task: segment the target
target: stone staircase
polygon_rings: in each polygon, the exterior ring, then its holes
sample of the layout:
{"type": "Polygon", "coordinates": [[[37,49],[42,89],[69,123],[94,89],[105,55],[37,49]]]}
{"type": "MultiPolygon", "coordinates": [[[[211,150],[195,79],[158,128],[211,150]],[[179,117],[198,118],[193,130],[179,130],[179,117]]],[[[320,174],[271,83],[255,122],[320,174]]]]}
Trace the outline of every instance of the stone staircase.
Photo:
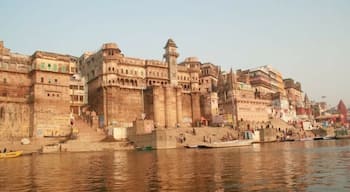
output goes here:
{"type": "Polygon", "coordinates": [[[78,128],[79,132],[77,139],[69,140],[61,145],[61,151],[77,152],[98,151],[102,151],[127,150],[131,150],[135,147],[127,141],[116,141],[113,139],[107,139],[107,135],[105,134],[103,130],[97,128],[93,128],[86,122],[82,119],[76,117],[75,120],[74,127],[78,128]]]}
{"type": "Polygon", "coordinates": [[[82,119],[78,118],[76,118],[75,122],[74,127],[78,128],[79,132],[78,136],[76,140],[76,141],[83,142],[97,142],[103,140],[106,136],[106,135],[103,131],[103,130],[91,128],[89,124],[82,119]]]}

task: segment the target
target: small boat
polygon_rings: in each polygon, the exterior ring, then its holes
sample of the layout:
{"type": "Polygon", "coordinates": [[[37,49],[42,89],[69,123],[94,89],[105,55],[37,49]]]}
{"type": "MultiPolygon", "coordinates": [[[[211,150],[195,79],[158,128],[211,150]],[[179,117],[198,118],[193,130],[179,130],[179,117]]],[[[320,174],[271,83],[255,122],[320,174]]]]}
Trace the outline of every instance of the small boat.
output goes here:
{"type": "Polygon", "coordinates": [[[11,158],[17,157],[21,155],[22,155],[23,151],[13,151],[15,152],[10,152],[0,153],[0,159],[11,158]]]}
{"type": "Polygon", "coordinates": [[[350,139],[350,135],[337,135],[336,134],[335,139],[350,139]]]}
{"type": "Polygon", "coordinates": [[[314,140],[323,140],[323,137],[314,137],[314,140]]]}
{"type": "Polygon", "coordinates": [[[344,128],[337,128],[335,131],[335,138],[338,139],[350,139],[350,135],[348,129],[344,128]]]}
{"type": "Polygon", "coordinates": [[[337,138],[334,136],[326,136],[322,138],[325,140],[332,140],[337,138]]]}
{"type": "Polygon", "coordinates": [[[149,151],[153,150],[153,147],[151,146],[147,146],[143,147],[136,147],[136,150],[141,151],[149,151]]]}
{"type": "Polygon", "coordinates": [[[188,144],[183,147],[188,148],[198,148],[198,145],[194,145],[196,144],[190,145],[188,144]]]}
{"type": "Polygon", "coordinates": [[[219,142],[207,143],[199,145],[197,146],[200,148],[219,148],[230,147],[234,147],[247,146],[252,145],[253,141],[254,140],[250,139],[248,140],[237,140],[229,141],[219,142]]]}

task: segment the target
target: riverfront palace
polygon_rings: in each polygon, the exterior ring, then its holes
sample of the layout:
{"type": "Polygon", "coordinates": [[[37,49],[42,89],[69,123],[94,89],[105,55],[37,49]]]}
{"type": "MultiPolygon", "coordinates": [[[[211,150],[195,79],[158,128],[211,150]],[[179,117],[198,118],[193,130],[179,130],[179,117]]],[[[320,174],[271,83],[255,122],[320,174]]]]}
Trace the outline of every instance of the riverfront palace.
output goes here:
{"type": "MultiPolygon", "coordinates": [[[[300,83],[290,78],[284,79],[280,72],[268,65],[251,69],[222,71],[220,66],[209,62],[203,62],[195,57],[188,57],[183,61],[178,61],[178,47],[173,40],[169,38],[164,47],[163,60],[150,60],[126,56],[116,43],[105,43],[97,52],[85,52],[79,57],[58,53],[43,51],[36,51],[30,56],[11,52],[0,40],[0,138],[10,138],[58,136],[64,136],[70,134],[77,118],[83,119],[88,125],[97,129],[107,130],[111,128],[126,128],[131,127],[139,120],[145,120],[144,131],[149,132],[155,129],[167,129],[179,127],[220,126],[229,125],[235,127],[240,122],[250,122],[250,125],[275,119],[289,123],[299,124],[306,129],[312,128],[318,117],[324,118],[323,113],[326,109],[326,104],[321,102],[311,102],[306,94],[302,91],[300,83]]],[[[341,122],[346,122],[344,115],[334,116],[341,122]]]]}

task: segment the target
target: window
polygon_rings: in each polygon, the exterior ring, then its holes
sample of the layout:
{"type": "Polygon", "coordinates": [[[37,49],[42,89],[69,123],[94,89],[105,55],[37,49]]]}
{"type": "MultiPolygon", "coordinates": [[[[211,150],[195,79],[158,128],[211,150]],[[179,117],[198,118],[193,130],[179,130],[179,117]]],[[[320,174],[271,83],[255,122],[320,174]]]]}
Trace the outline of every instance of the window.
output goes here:
{"type": "Polygon", "coordinates": [[[57,64],[54,64],[53,67],[53,71],[57,71],[57,64]]]}
{"type": "Polygon", "coordinates": [[[44,83],[44,79],[45,78],[41,77],[41,83],[44,83]]]}
{"type": "Polygon", "coordinates": [[[6,85],[7,82],[7,79],[5,78],[4,77],[3,81],[6,85]]]}
{"type": "Polygon", "coordinates": [[[79,86],[79,90],[84,90],[84,86],[79,86]]]}
{"type": "Polygon", "coordinates": [[[46,63],[41,63],[40,68],[41,70],[45,70],[46,69],[45,64],[46,63]]]}
{"type": "Polygon", "coordinates": [[[54,80],[56,84],[58,81],[57,79],[54,80]]]}
{"type": "Polygon", "coordinates": [[[79,99],[82,103],[83,101],[83,96],[80,96],[79,99]]]}
{"type": "Polygon", "coordinates": [[[4,107],[1,107],[0,110],[0,119],[4,119],[5,117],[5,112],[4,107]]]}
{"type": "Polygon", "coordinates": [[[60,71],[65,73],[66,71],[66,66],[64,66],[62,65],[61,69],[62,70],[60,71]]]}

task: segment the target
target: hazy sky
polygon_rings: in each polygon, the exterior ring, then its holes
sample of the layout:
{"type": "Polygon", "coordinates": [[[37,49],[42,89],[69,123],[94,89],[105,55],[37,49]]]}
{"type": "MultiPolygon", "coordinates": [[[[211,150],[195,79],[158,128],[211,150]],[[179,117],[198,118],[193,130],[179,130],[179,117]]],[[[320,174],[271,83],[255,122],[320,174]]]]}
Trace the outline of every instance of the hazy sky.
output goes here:
{"type": "Polygon", "coordinates": [[[350,102],[349,76],[350,68],[350,0],[344,0],[255,0],[228,1],[214,0],[174,0],[170,1],[162,0],[117,1],[69,0],[50,1],[42,0],[0,0],[0,38],[11,51],[30,55],[36,50],[43,50],[80,56],[84,51],[97,51],[104,42],[116,42],[126,56],[150,59],[161,59],[166,41],[170,36],[177,43],[180,56],[179,61],[190,56],[196,56],[203,62],[210,62],[222,66],[222,69],[247,69],[268,64],[282,72],[284,78],[292,78],[301,82],[303,91],[307,93],[310,99],[321,100],[321,96],[326,96],[326,101],[334,106],[342,98],[349,108],[350,102]]]}

